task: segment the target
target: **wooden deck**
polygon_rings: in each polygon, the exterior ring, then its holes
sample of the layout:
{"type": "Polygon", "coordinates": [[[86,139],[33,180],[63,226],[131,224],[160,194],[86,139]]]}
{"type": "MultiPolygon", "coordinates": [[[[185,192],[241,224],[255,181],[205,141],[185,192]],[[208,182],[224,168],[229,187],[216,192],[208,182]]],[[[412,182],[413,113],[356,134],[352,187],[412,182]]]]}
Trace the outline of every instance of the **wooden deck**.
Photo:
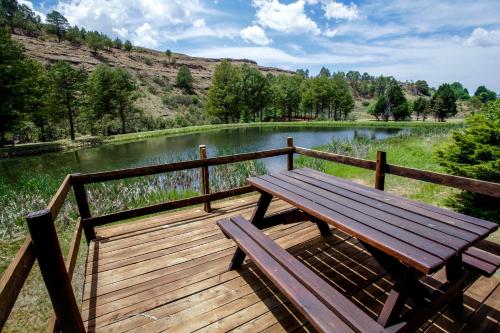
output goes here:
{"type": "MultiPolygon", "coordinates": [[[[215,222],[224,217],[240,214],[249,219],[256,204],[257,195],[214,204],[214,212],[207,214],[200,208],[175,212],[124,224],[96,229],[98,238],[91,242],[88,254],[82,308],[84,322],[89,331],[104,332],[138,331],[143,332],[242,331],[246,332],[267,331],[290,331],[297,332],[314,330],[298,312],[256,268],[249,260],[237,271],[226,271],[234,249],[234,243],[223,236],[215,222]]],[[[308,221],[272,227],[266,230],[267,234],[376,319],[393,281],[355,239],[333,228],[333,236],[321,237],[316,226],[308,221]]],[[[465,313],[458,319],[445,310],[429,320],[420,330],[427,332],[500,332],[500,278],[480,278],[475,281],[468,281],[465,293],[465,313]]],[[[431,288],[444,278],[440,271],[424,280],[431,288]]],[[[290,208],[285,202],[275,200],[271,205],[270,213],[290,208]]]]}

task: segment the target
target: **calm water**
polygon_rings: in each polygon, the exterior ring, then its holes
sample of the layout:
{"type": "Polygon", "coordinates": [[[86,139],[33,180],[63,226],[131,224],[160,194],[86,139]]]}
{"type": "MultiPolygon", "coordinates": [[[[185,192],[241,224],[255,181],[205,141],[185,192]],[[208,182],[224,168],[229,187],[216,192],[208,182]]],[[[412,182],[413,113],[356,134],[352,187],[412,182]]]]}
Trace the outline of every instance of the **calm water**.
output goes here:
{"type": "MultiPolygon", "coordinates": [[[[344,128],[313,128],[281,127],[279,128],[254,128],[232,129],[167,137],[157,137],[131,142],[109,145],[69,152],[50,153],[36,156],[0,160],[0,173],[13,182],[19,174],[29,172],[62,175],[72,172],[91,172],[148,165],[196,158],[199,145],[206,144],[209,157],[235,152],[246,152],[286,147],[286,137],[293,136],[295,145],[309,148],[341,139],[352,139],[356,137],[363,137],[381,139],[395,135],[407,129],[358,128],[354,129],[344,128]]],[[[263,160],[267,168],[274,171],[283,169],[286,164],[286,157],[280,156],[263,160]]]]}

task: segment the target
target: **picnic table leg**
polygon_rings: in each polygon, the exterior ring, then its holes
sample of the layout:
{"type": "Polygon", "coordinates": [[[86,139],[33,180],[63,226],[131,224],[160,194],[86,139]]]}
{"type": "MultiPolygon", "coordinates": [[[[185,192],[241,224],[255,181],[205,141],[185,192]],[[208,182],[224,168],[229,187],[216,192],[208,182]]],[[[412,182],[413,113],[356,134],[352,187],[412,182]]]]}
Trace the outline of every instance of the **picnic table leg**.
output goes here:
{"type": "MultiPolygon", "coordinates": [[[[448,282],[452,287],[455,283],[460,283],[463,274],[462,267],[462,260],[461,256],[456,257],[458,258],[453,259],[447,263],[446,268],[446,274],[448,282]]],[[[459,291],[455,297],[451,300],[450,304],[450,308],[453,313],[459,315],[463,313],[463,289],[460,285],[459,291]]]]}
{"type": "MultiPolygon", "coordinates": [[[[272,195],[265,192],[261,192],[261,195],[257,204],[257,206],[249,222],[255,225],[259,229],[263,227],[262,222],[263,219],[272,199],[272,195]]],[[[239,248],[237,248],[234,254],[229,266],[229,270],[234,270],[241,266],[246,256],[246,254],[239,248]]]]}
{"type": "Polygon", "coordinates": [[[332,235],[332,232],[329,226],[326,222],[322,221],[319,219],[309,214],[306,214],[306,215],[310,221],[316,224],[322,236],[328,236],[332,235]]]}

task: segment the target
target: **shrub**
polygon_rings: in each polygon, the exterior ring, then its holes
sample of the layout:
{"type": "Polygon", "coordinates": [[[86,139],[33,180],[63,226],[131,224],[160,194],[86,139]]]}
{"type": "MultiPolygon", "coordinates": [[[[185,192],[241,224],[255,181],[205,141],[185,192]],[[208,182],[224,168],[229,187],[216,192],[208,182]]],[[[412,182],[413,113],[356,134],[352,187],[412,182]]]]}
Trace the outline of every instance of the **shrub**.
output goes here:
{"type": "MultiPolygon", "coordinates": [[[[456,131],[452,133],[453,141],[436,152],[442,166],[451,174],[493,182],[500,182],[500,100],[490,102],[483,108],[481,113],[473,115],[466,119],[466,127],[461,131],[456,131]]],[[[450,205],[459,212],[476,216],[500,223],[500,199],[465,191],[463,191],[449,200],[450,205]]]]}
{"type": "Polygon", "coordinates": [[[153,62],[151,58],[150,57],[146,57],[145,56],[144,61],[148,66],[151,66],[153,62]]]}
{"type": "Polygon", "coordinates": [[[362,105],[366,107],[370,105],[370,102],[368,101],[364,101],[363,100],[362,105]]]}

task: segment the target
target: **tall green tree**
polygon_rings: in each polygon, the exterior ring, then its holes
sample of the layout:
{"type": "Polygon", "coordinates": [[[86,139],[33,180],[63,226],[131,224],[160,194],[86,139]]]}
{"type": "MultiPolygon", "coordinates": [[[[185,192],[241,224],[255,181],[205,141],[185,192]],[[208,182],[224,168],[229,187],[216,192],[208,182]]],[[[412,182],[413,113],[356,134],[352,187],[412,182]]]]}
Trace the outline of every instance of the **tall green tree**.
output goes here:
{"type": "Polygon", "coordinates": [[[86,79],[86,73],[81,69],[75,69],[65,61],[59,61],[49,67],[48,72],[49,83],[51,88],[50,96],[51,104],[54,110],[58,110],[61,114],[65,114],[67,118],[69,126],[69,132],[71,140],[75,140],[75,116],[78,111],[78,108],[83,96],[84,86],[86,79]]]}
{"type": "Polygon", "coordinates": [[[423,121],[425,121],[426,117],[429,112],[429,103],[427,99],[423,97],[419,97],[414,101],[413,106],[413,111],[416,116],[416,120],[418,121],[420,116],[421,116],[423,121]]]}
{"type": "Polygon", "coordinates": [[[16,0],[0,0],[0,18],[3,24],[9,27],[11,32],[12,32],[13,34],[15,25],[14,22],[15,17],[17,10],[18,12],[19,6],[16,0]]]}
{"type": "MultiPolygon", "coordinates": [[[[346,120],[349,113],[354,109],[355,103],[347,82],[342,76],[334,75],[331,80],[331,86],[332,96],[330,101],[333,112],[333,116],[335,120],[346,120]]],[[[329,113],[329,119],[331,116],[329,113]]]]}
{"type": "Polygon", "coordinates": [[[29,97],[32,93],[32,86],[31,82],[33,73],[32,67],[34,63],[25,57],[22,45],[11,39],[10,33],[5,29],[0,29],[0,146],[5,140],[6,134],[13,131],[15,127],[30,108],[30,101],[29,97]]]}
{"type": "Polygon", "coordinates": [[[128,40],[126,40],[124,44],[124,49],[128,52],[130,52],[131,51],[133,47],[131,42],[128,40]]]}
{"type": "Polygon", "coordinates": [[[113,73],[113,81],[112,86],[113,94],[113,98],[116,104],[119,117],[120,117],[122,134],[126,132],[126,125],[127,117],[132,113],[133,109],[132,105],[137,96],[134,92],[138,91],[137,90],[137,86],[135,81],[132,77],[129,72],[121,68],[112,69],[113,73]]]}
{"type": "Polygon", "coordinates": [[[415,87],[417,94],[423,95],[426,96],[430,96],[430,92],[428,84],[425,80],[417,80],[415,83],[415,87]]]}
{"type": "MultiPolygon", "coordinates": [[[[241,76],[242,98],[244,105],[244,107],[250,111],[254,122],[258,119],[263,122],[263,111],[268,101],[270,92],[269,88],[269,84],[266,78],[256,69],[244,64],[241,69],[241,76]]],[[[248,118],[244,121],[249,122],[248,118]]]]}
{"type": "Polygon", "coordinates": [[[464,100],[466,100],[470,98],[470,96],[468,90],[465,88],[463,86],[460,82],[453,82],[450,86],[450,87],[453,91],[457,100],[459,99],[464,100]]]}
{"type": "Polygon", "coordinates": [[[206,106],[208,114],[221,120],[227,124],[232,118],[234,121],[237,112],[238,104],[238,93],[237,88],[239,79],[237,74],[229,61],[225,60],[216,66],[212,79],[212,83],[208,92],[206,106]]]}
{"type": "MultiPolygon", "coordinates": [[[[466,118],[466,125],[463,130],[452,132],[452,142],[436,152],[440,163],[449,173],[459,176],[473,178],[496,183],[500,183],[500,100],[489,101],[483,108],[481,112],[466,118]]],[[[450,203],[452,207],[460,212],[500,223],[500,199],[466,191],[463,191],[451,198],[450,203]]]]}
{"type": "Polygon", "coordinates": [[[455,95],[449,84],[442,84],[435,93],[432,97],[431,102],[431,108],[434,113],[435,118],[439,121],[442,122],[447,118],[454,116],[457,112],[456,99],[455,95]]]}
{"type": "Polygon", "coordinates": [[[99,32],[95,31],[88,31],[86,35],[86,41],[88,48],[92,50],[93,54],[96,55],[99,50],[103,49],[104,45],[103,40],[103,38],[99,32]]]}
{"type": "Polygon", "coordinates": [[[167,57],[170,63],[171,61],[172,53],[170,49],[167,49],[165,52],[165,54],[167,57]]]}
{"type": "Polygon", "coordinates": [[[405,96],[403,90],[399,84],[391,86],[389,90],[387,95],[389,104],[389,112],[392,116],[395,121],[402,120],[410,116],[411,113],[405,96]]]}
{"type": "Polygon", "coordinates": [[[176,85],[180,88],[187,92],[192,92],[194,80],[192,75],[189,69],[186,65],[182,65],[179,70],[177,74],[176,81],[176,85]]]}
{"type": "Polygon", "coordinates": [[[483,103],[487,103],[489,101],[495,100],[497,96],[495,92],[490,90],[484,86],[479,86],[476,90],[474,94],[474,96],[476,96],[480,98],[483,103]]]}
{"type": "Polygon", "coordinates": [[[69,24],[67,20],[62,14],[57,11],[53,10],[53,11],[46,15],[46,22],[52,32],[55,33],[58,38],[59,43],[69,27],[69,24]]]}
{"type": "Polygon", "coordinates": [[[387,121],[389,119],[383,117],[388,113],[387,111],[389,107],[389,103],[387,98],[383,95],[377,99],[377,101],[368,108],[368,113],[375,117],[378,121],[382,118],[387,121]]]}

